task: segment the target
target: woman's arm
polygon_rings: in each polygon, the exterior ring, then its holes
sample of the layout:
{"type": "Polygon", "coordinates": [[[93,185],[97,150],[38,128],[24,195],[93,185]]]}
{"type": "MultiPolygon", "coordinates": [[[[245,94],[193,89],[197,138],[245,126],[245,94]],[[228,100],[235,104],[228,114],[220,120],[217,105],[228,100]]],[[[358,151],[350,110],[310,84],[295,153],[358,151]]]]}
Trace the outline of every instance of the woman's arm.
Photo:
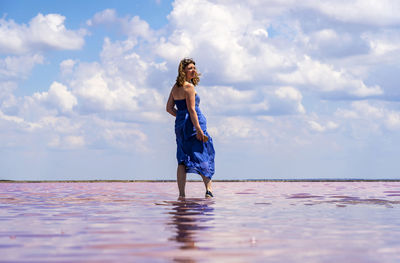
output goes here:
{"type": "Polygon", "coordinates": [[[197,113],[195,109],[195,90],[193,85],[188,83],[189,84],[184,85],[185,94],[187,107],[192,123],[196,130],[196,137],[198,140],[205,141],[205,137],[203,132],[200,126],[197,113]]]}
{"type": "Polygon", "coordinates": [[[177,112],[174,106],[175,105],[174,100],[172,94],[172,88],[166,105],[166,111],[172,115],[176,117],[177,112]]]}

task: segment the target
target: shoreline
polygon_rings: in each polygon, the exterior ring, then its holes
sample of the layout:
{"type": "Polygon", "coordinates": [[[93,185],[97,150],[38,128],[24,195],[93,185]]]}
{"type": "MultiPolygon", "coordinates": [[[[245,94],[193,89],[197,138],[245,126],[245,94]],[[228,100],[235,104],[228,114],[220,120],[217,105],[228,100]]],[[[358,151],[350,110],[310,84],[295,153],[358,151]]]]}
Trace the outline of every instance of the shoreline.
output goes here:
{"type": "MultiPolygon", "coordinates": [[[[213,180],[213,182],[400,182],[400,179],[236,179],[228,179],[224,180],[213,180]]],[[[176,180],[0,180],[0,183],[116,183],[114,182],[121,183],[159,183],[176,182],[176,180]]],[[[187,182],[203,182],[200,180],[187,180],[187,182]]]]}

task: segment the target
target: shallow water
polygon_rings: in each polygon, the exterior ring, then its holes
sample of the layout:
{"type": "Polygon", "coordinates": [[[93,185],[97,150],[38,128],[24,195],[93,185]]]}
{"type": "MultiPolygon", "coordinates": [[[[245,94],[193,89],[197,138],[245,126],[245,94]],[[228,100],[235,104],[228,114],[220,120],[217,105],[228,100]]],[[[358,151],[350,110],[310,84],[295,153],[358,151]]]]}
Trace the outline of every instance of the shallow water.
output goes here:
{"type": "Polygon", "coordinates": [[[188,182],[186,200],[178,201],[176,183],[0,183],[0,262],[336,262],[400,262],[400,182],[214,182],[214,198],[205,200],[203,185],[199,182],[188,182]]]}

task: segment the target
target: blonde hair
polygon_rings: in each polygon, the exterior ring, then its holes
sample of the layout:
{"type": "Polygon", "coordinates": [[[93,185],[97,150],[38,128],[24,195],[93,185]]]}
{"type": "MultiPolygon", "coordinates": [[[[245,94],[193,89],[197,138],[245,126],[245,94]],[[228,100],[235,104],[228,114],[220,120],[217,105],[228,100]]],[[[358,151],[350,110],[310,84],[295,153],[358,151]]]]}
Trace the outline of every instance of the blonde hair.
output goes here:
{"type": "MultiPolygon", "coordinates": [[[[194,64],[195,66],[195,62],[193,59],[189,58],[185,58],[180,61],[178,69],[178,75],[176,79],[176,85],[179,87],[183,86],[186,79],[185,71],[184,71],[186,67],[190,64],[194,64]]],[[[200,82],[200,77],[199,79],[200,74],[196,72],[195,77],[191,79],[191,83],[195,86],[200,82]]]]}

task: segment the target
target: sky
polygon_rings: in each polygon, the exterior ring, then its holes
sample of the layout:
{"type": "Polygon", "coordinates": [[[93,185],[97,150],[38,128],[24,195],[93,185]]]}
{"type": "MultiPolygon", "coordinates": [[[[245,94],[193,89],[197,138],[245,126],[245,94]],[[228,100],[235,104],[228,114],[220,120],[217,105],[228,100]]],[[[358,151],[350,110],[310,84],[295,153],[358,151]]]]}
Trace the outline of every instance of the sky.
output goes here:
{"type": "MultiPolygon", "coordinates": [[[[216,172],[213,179],[399,179],[400,129],[400,2],[396,0],[323,0],[263,0],[240,1],[236,0],[175,0],[97,1],[0,0],[0,180],[172,180],[176,178],[176,149],[173,117],[164,110],[167,98],[176,78],[179,61],[185,57],[193,58],[202,78],[196,89],[201,99],[200,107],[207,118],[208,131],[213,138],[216,152],[216,172]]],[[[200,179],[198,175],[189,175],[188,179],[200,179]]]]}

